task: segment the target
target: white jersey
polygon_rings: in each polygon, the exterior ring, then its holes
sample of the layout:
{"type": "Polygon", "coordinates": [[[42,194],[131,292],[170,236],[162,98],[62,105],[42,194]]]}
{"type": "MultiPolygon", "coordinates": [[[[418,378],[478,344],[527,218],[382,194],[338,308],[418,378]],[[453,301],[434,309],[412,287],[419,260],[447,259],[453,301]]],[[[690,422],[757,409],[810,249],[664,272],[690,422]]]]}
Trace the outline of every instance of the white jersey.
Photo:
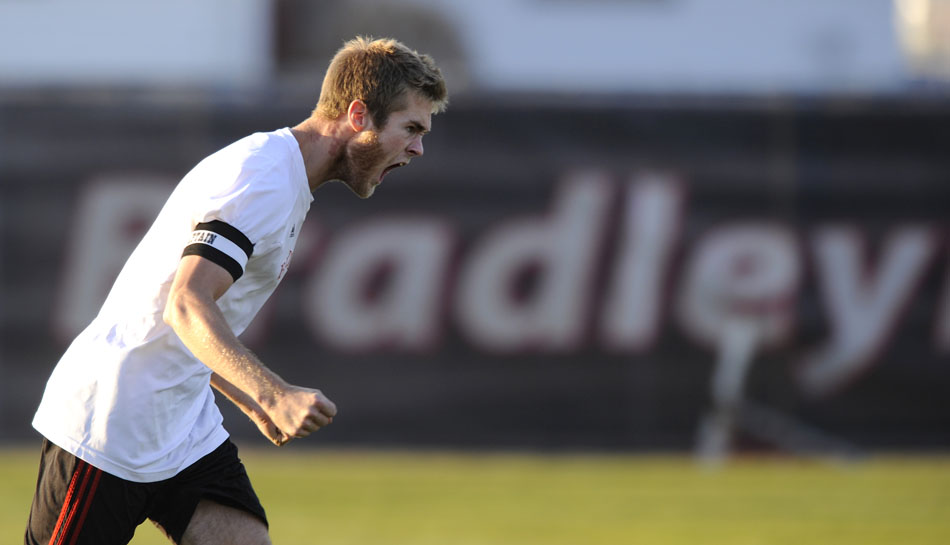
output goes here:
{"type": "Polygon", "coordinates": [[[206,158],[184,177],[122,270],[97,317],[70,345],[51,375],[32,425],[52,442],[94,466],[126,480],[146,483],[170,478],[219,446],[228,437],[210,385],[211,370],[196,359],[162,318],[170,287],[182,255],[197,254],[216,262],[230,272],[235,282],[217,303],[235,334],[242,333],[282,279],[312,198],[299,145],[289,128],[251,135],[206,158]]]}

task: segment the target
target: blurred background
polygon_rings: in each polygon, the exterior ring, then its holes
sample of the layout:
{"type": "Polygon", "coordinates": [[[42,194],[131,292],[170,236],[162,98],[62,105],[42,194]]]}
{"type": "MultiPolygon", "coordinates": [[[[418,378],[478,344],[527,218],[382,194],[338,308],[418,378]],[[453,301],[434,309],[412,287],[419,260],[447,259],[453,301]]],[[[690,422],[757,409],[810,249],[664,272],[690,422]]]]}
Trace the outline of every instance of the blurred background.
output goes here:
{"type": "MultiPolygon", "coordinates": [[[[449,111],[434,118],[424,160],[389,177],[371,201],[359,201],[340,185],[319,189],[288,276],[244,340],[289,381],[321,387],[342,408],[338,424],[320,432],[319,445],[335,446],[681,453],[716,463],[736,452],[855,457],[877,452],[945,453],[950,445],[950,3],[943,0],[483,0],[477,3],[442,0],[169,0],[143,3],[112,0],[0,0],[0,443],[36,442],[29,423],[49,373],[71,338],[95,315],[118,270],[176,183],[200,159],[246,134],[293,125],[310,115],[330,56],[353,35],[392,36],[436,58],[453,96],[449,111]]],[[[227,427],[242,441],[264,444],[241,414],[226,408],[227,427]]]]}
{"type": "Polygon", "coordinates": [[[248,468],[270,513],[275,542],[311,541],[316,525],[325,542],[361,544],[598,544],[947,543],[950,538],[950,224],[950,0],[486,0],[460,3],[447,0],[163,0],[0,0],[0,447],[0,534],[18,535],[29,508],[39,439],[29,424],[49,373],[72,338],[96,313],[119,269],[179,179],[203,157],[250,133],[295,125],[310,114],[331,55],[353,35],[391,36],[435,57],[453,95],[448,112],[434,117],[424,159],[388,177],[370,201],[360,201],[338,183],[318,190],[288,275],[243,340],[288,381],[322,388],[342,409],[335,425],[274,454],[247,419],[222,399],[227,427],[251,459],[248,468]]]}

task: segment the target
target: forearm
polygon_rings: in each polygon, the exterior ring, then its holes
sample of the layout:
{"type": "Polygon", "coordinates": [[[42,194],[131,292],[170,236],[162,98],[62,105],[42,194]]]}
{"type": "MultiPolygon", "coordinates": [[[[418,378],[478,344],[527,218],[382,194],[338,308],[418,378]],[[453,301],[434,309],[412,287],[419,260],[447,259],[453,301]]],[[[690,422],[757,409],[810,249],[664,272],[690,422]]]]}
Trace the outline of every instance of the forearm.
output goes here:
{"type": "Polygon", "coordinates": [[[220,390],[230,399],[243,409],[252,402],[259,407],[272,407],[277,393],[284,384],[283,380],[269,369],[248,349],[244,346],[234,334],[214,300],[194,293],[187,292],[169,299],[164,318],[189,350],[221,379],[215,387],[222,386],[228,391],[220,390]]]}
{"type": "Polygon", "coordinates": [[[210,381],[211,385],[251,418],[260,417],[265,417],[266,415],[261,406],[248,394],[239,388],[230,383],[218,374],[213,372],[210,381]]]}

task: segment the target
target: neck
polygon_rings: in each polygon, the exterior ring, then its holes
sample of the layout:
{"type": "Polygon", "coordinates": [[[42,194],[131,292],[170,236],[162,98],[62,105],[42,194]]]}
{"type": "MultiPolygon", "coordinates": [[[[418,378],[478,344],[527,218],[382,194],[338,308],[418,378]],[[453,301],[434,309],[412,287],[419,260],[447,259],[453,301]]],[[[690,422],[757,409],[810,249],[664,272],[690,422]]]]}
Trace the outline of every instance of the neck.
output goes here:
{"type": "Polygon", "coordinates": [[[337,171],[345,155],[346,142],[352,135],[347,133],[345,125],[332,120],[327,120],[315,115],[295,126],[291,130],[297,141],[303,158],[309,185],[311,191],[315,190],[324,183],[339,178],[337,171]]]}

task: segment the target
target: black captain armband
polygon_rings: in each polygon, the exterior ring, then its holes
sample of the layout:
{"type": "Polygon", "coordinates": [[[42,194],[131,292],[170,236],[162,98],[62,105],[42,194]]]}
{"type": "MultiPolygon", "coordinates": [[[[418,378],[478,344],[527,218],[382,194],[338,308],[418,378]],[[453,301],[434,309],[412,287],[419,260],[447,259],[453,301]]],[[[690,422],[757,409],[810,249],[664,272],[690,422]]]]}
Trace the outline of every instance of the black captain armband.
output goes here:
{"type": "Polygon", "coordinates": [[[236,228],[220,220],[214,220],[209,222],[201,223],[196,226],[187,245],[182,253],[182,257],[189,255],[197,255],[205,258],[225,268],[231,275],[234,281],[242,276],[248,260],[253,252],[253,245],[247,237],[236,228]]]}

